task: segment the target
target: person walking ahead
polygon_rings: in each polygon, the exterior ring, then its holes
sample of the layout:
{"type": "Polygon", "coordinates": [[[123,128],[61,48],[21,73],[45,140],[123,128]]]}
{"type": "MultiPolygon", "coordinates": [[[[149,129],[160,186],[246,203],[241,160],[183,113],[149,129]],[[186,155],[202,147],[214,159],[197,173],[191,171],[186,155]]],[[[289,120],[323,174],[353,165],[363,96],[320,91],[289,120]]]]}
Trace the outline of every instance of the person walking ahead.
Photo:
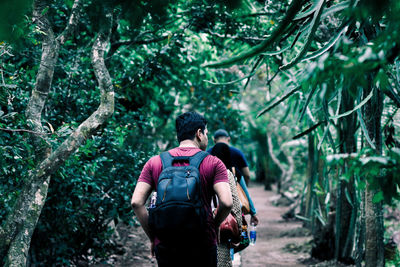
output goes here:
{"type": "MultiPolygon", "coordinates": [[[[229,147],[226,143],[217,143],[211,151],[211,155],[218,157],[223,162],[227,169],[228,173],[229,182],[232,195],[233,202],[233,206],[231,212],[235,219],[238,224],[239,229],[242,229],[242,217],[241,206],[236,187],[236,180],[232,171],[232,166],[229,147]]],[[[217,249],[218,267],[231,267],[232,263],[230,251],[231,245],[229,241],[220,239],[222,240],[218,245],[217,249]]]]}
{"type": "MultiPolygon", "coordinates": [[[[163,154],[163,159],[159,156],[152,157],[145,165],[139,177],[131,202],[132,207],[143,229],[151,241],[151,253],[156,256],[159,267],[172,266],[217,266],[217,230],[232,208],[232,198],[228,181],[226,166],[217,158],[210,155],[201,155],[208,145],[206,120],[203,116],[195,112],[188,112],[176,117],[176,129],[179,146],[168,151],[169,154],[163,154]],[[185,236],[179,236],[181,231],[169,233],[156,232],[149,225],[149,214],[145,206],[146,201],[153,190],[168,188],[169,185],[173,186],[177,180],[173,177],[167,185],[160,185],[162,180],[160,176],[164,171],[165,157],[172,158],[171,163],[177,162],[173,166],[183,166],[192,165],[192,158],[197,160],[203,158],[198,167],[199,172],[201,201],[203,205],[200,213],[206,214],[205,224],[202,235],[191,237],[190,233],[185,236]],[[211,201],[215,193],[220,201],[215,217],[213,217],[211,209],[211,201]],[[181,162],[187,158],[190,157],[189,162],[181,162]]],[[[174,210],[169,209],[171,216],[161,222],[170,224],[180,219],[179,211],[176,216],[174,210]]],[[[157,195],[157,202],[162,201],[167,197],[157,195]]],[[[188,193],[188,198],[194,198],[188,193]]],[[[197,216],[196,212],[191,216],[197,216]]]]}
{"type": "Polygon", "coordinates": [[[209,154],[218,143],[223,143],[229,146],[230,152],[230,160],[232,165],[235,169],[237,178],[247,197],[249,201],[250,206],[251,224],[258,225],[259,221],[256,213],[256,209],[249,193],[247,189],[247,186],[250,180],[250,173],[247,161],[242,151],[230,145],[230,137],[227,131],[223,129],[218,129],[214,134],[214,138],[213,140],[215,145],[208,150],[209,154]]]}
{"type": "MultiPolygon", "coordinates": [[[[231,157],[231,161],[234,168],[235,168],[237,172],[237,176],[239,179],[242,175],[243,176],[247,185],[249,184],[250,178],[250,173],[247,161],[242,151],[230,145],[230,141],[231,139],[227,131],[223,129],[218,129],[214,134],[214,138],[213,140],[215,144],[222,143],[229,145],[231,157]]],[[[211,153],[212,148],[210,148],[207,152],[211,153]]]]}

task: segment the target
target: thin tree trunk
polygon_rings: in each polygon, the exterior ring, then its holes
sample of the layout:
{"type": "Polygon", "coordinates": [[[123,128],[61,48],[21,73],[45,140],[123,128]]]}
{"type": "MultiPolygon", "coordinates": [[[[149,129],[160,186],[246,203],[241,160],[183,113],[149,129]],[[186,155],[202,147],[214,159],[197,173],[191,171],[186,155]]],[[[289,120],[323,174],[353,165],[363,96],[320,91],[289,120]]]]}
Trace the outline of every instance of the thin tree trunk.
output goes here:
{"type": "MultiPolygon", "coordinates": [[[[99,86],[101,95],[99,108],[86,120],[52,153],[45,145],[41,146],[44,150],[37,153],[42,160],[35,170],[29,172],[24,188],[16,202],[13,209],[7,217],[0,231],[0,255],[3,260],[5,255],[5,266],[25,266],[32,235],[47,195],[48,183],[51,175],[64,163],[67,158],[79,148],[114,111],[114,93],[110,76],[104,63],[104,53],[108,45],[112,21],[112,8],[106,8],[106,22],[100,31],[93,45],[92,52],[92,63],[99,86]]],[[[69,22],[63,33],[55,40],[44,10],[46,6],[44,1],[36,0],[34,7],[34,17],[45,32],[41,65],[37,77],[37,81],[27,108],[27,118],[32,128],[38,131],[42,131],[41,120],[41,114],[49,91],[60,44],[64,43],[72,32],[78,21],[80,13],[80,0],[75,1],[69,22]]],[[[39,143],[44,141],[33,136],[33,141],[39,143]]]]}
{"type": "MultiPolygon", "coordinates": [[[[373,203],[372,199],[376,192],[370,186],[367,181],[367,186],[365,192],[365,259],[366,267],[382,267],[385,265],[383,239],[384,230],[382,208],[382,202],[377,203],[373,203]]],[[[369,136],[375,146],[377,155],[382,153],[381,119],[383,108],[383,98],[380,90],[374,89],[372,84],[372,77],[369,76],[370,88],[364,88],[364,95],[368,95],[373,90],[374,90],[374,94],[370,101],[365,105],[364,112],[364,118],[369,136]]]]}
{"type": "MultiPolygon", "coordinates": [[[[40,135],[43,131],[41,120],[41,114],[50,89],[55,66],[58,56],[59,45],[56,40],[47,18],[46,14],[41,14],[46,7],[46,3],[41,1],[35,1],[33,8],[33,20],[43,34],[41,35],[42,39],[42,53],[40,65],[37,75],[36,83],[26,110],[26,115],[28,127],[40,134],[31,134],[31,139],[35,149],[35,158],[36,162],[40,162],[46,158],[51,151],[50,147],[44,138],[40,135]]],[[[16,202],[11,215],[8,216],[0,231],[0,255],[2,259],[7,255],[8,264],[11,264],[10,255],[20,250],[27,256],[28,251],[25,245],[19,246],[19,244],[24,244],[23,240],[32,235],[34,227],[40,214],[36,211],[41,209],[44,203],[43,199],[47,196],[48,183],[44,183],[38,191],[38,184],[34,184],[28,179],[26,179],[20,196],[25,196],[26,202],[31,204],[25,206],[30,212],[23,210],[22,203],[16,202]],[[27,214],[23,217],[27,217],[26,223],[20,220],[22,214],[27,214]],[[37,199],[35,196],[37,191],[37,199]]],[[[24,265],[24,257],[14,261],[20,265],[24,265]]]]}
{"type": "Polygon", "coordinates": [[[307,179],[308,177],[307,189],[305,205],[305,217],[310,218],[311,218],[312,204],[313,196],[313,192],[315,180],[315,176],[317,172],[316,160],[315,145],[315,139],[314,135],[311,133],[309,134],[308,135],[308,152],[307,173],[307,179]]]}
{"type": "MultiPolygon", "coordinates": [[[[354,234],[355,221],[353,216],[357,208],[355,205],[354,184],[354,177],[350,177],[348,182],[343,180],[339,182],[336,215],[338,218],[336,228],[337,235],[336,236],[336,251],[335,256],[337,260],[347,263],[352,263],[352,257],[354,234]]],[[[350,154],[356,151],[356,127],[357,119],[356,114],[352,114],[343,118],[339,122],[339,135],[340,153],[350,154]]],[[[343,113],[353,109],[355,99],[349,93],[347,88],[343,88],[341,105],[340,109],[342,114],[343,113]]],[[[346,163],[340,171],[345,174],[348,167],[346,163]]]]}

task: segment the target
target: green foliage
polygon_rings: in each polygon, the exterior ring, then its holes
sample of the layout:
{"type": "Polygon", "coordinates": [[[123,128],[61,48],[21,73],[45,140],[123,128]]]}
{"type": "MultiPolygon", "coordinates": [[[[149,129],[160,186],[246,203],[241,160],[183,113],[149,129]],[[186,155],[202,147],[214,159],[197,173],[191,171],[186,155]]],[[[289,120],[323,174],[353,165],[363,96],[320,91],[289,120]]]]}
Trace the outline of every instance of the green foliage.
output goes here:
{"type": "Polygon", "coordinates": [[[111,242],[110,238],[115,229],[110,226],[112,222],[117,223],[121,221],[131,224],[133,215],[130,205],[130,198],[142,167],[146,159],[154,153],[154,143],[146,142],[133,130],[141,124],[149,133],[152,127],[140,121],[125,115],[125,119],[129,119],[133,123],[122,125],[113,119],[100,135],[96,136],[91,139],[73,155],[52,179],[47,200],[32,242],[33,252],[37,261],[46,265],[71,264],[83,259],[96,259],[106,257],[115,244],[111,242]]]}
{"type": "MultiPolygon", "coordinates": [[[[305,1],[293,1],[288,13],[289,2],[241,1],[104,1],[94,0],[86,2],[83,15],[73,37],[61,47],[51,90],[43,114],[44,138],[56,149],[65,138],[99,106],[99,94],[91,63],[91,44],[98,31],[105,6],[113,6],[115,14],[110,46],[106,53],[106,62],[115,90],[115,112],[112,118],[69,159],[52,178],[47,201],[32,240],[31,255],[37,265],[76,265],[81,260],[92,262],[107,256],[115,245],[110,240],[113,230],[111,222],[133,223],[129,201],[141,169],[147,159],[160,151],[176,146],[174,119],[176,115],[188,110],[195,110],[203,113],[209,122],[210,141],[214,130],[225,127],[230,133],[234,142],[249,151],[250,168],[274,181],[281,171],[269,160],[266,134],[272,135],[274,150],[283,166],[288,168],[290,152],[295,163],[294,187],[301,187],[306,171],[307,154],[304,139],[288,142],[295,135],[311,128],[317,139],[317,151],[328,154],[337,153],[339,125],[351,116],[357,116],[360,125],[356,134],[363,133],[370,144],[361,111],[376,91],[363,96],[361,88],[370,85],[365,74],[369,73],[373,86],[398,94],[397,88],[390,89],[399,79],[391,65],[398,54],[398,38],[399,4],[392,0],[378,4],[362,0],[354,9],[349,6],[350,2],[314,1],[320,5],[304,6],[305,1]],[[249,58],[241,65],[225,69],[211,70],[202,67],[203,62],[217,62],[243,52],[249,58]],[[355,105],[348,110],[343,110],[344,93],[348,93],[355,105]],[[385,26],[374,32],[377,23],[385,26]]],[[[327,223],[333,192],[338,184],[331,171],[339,167],[348,166],[340,178],[349,182],[354,178],[358,198],[368,182],[377,193],[373,200],[390,202],[399,196],[399,151],[392,149],[382,157],[364,150],[349,159],[335,159],[312,179],[313,221],[327,223]]],[[[6,86],[0,89],[0,128],[26,129],[25,108],[35,82],[41,50],[38,31],[17,14],[17,28],[25,37],[22,48],[14,50],[4,43],[0,44],[2,72],[6,86]]],[[[29,171],[35,168],[34,150],[25,132],[0,131],[0,169],[1,174],[0,220],[4,219],[11,208],[29,171]]],[[[63,31],[71,11],[73,1],[56,0],[45,10],[56,36],[63,31]]],[[[347,191],[342,197],[357,206],[351,193],[347,191]]],[[[396,136],[393,130],[391,145],[396,145],[396,136]]],[[[392,104],[385,101],[386,108],[392,104]]]]}
{"type": "Polygon", "coordinates": [[[398,266],[400,265],[400,254],[397,249],[397,252],[395,252],[395,258],[391,260],[387,260],[385,264],[385,266],[389,267],[393,267],[398,266]]]}
{"type": "Polygon", "coordinates": [[[4,42],[15,43],[26,33],[27,29],[26,25],[24,25],[24,16],[31,7],[33,2],[32,0],[4,0],[0,2],[0,41],[4,42]]]}
{"type": "Polygon", "coordinates": [[[387,204],[391,205],[394,199],[400,200],[400,148],[392,148],[386,156],[374,155],[373,151],[369,149],[363,150],[356,154],[329,155],[327,158],[329,164],[343,166],[346,162],[348,168],[341,178],[348,181],[352,177],[358,177],[359,181],[357,184],[357,189],[361,191],[365,190],[366,182],[368,182],[370,188],[376,192],[373,201],[376,203],[383,201],[387,204]]]}
{"type": "MultiPolygon", "coordinates": [[[[0,130],[0,149],[2,157],[0,157],[0,204],[3,208],[0,211],[0,221],[3,221],[7,213],[12,209],[14,202],[19,195],[21,186],[23,185],[26,173],[34,168],[34,157],[32,157],[32,152],[34,148],[30,143],[28,134],[21,132],[13,132],[0,130]]],[[[28,84],[25,78],[27,72],[20,64],[13,61],[20,57],[14,55],[11,47],[4,43],[0,45],[1,56],[0,59],[1,73],[0,102],[0,128],[5,129],[21,129],[25,128],[26,122],[25,117],[21,111],[26,106],[29,99],[29,91],[25,88],[28,84]]]]}
{"type": "MultiPolygon", "coordinates": [[[[250,83],[250,92],[254,88],[259,91],[260,101],[249,100],[253,109],[258,109],[258,119],[253,123],[254,131],[262,151],[266,151],[265,134],[258,128],[263,127],[276,139],[275,153],[283,149],[279,146],[292,137],[300,141],[308,134],[315,136],[317,141],[314,151],[334,160],[327,165],[323,159],[316,163],[308,167],[307,196],[307,218],[313,226],[325,226],[331,207],[336,209],[336,255],[359,255],[357,265],[361,264],[363,249],[360,226],[366,223],[359,219],[361,196],[366,189],[375,191],[374,203],[390,203],[399,196],[398,157],[395,150],[387,148],[399,145],[393,124],[385,129],[386,147],[380,147],[379,120],[375,121],[372,129],[372,109],[383,110],[383,121],[389,121],[397,113],[392,109],[400,106],[399,75],[399,66],[396,62],[400,51],[398,43],[400,5],[398,1],[317,1],[296,1],[286,2],[279,8],[285,12],[278,21],[274,15],[280,14],[269,0],[264,6],[255,3],[252,16],[258,18],[258,37],[264,37],[252,46],[244,45],[238,37],[231,41],[224,60],[217,59],[207,66],[225,67],[245,61],[244,77],[250,77],[255,85],[250,83]],[[344,219],[351,225],[344,231],[348,236],[339,236],[344,219]],[[350,153],[366,146],[371,147],[385,156],[364,149],[354,155],[350,153]],[[264,76],[263,86],[254,82],[259,76],[264,76]],[[281,130],[287,124],[291,125],[287,135],[281,130]],[[356,240],[357,251],[353,250],[352,240],[356,240]],[[380,106],[382,94],[388,96],[380,106]],[[270,26],[268,20],[280,22],[270,26]]],[[[316,233],[316,239],[321,238],[321,233],[316,233]]]]}
{"type": "MultiPolygon", "coordinates": [[[[33,236],[30,253],[35,264],[42,265],[66,265],[77,264],[82,260],[93,262],[110,254],[114,246],[110,238],[113,232],[112,223],[133,223],[130,199],[140,172],[146,160],[161,150],[176,146],[174,119],[176,115],[187,110],[194,110],[204,113],[209,122],[210,135],[216,128],[225,127],[234,136],[242,131],[241,112],[236,108],[242,96],[231,93],[238,89],[236,85],[226,86],[214,85],[203,81],[210,80],[222,82],[238,78],[236,73],[222,71],[208,72],[201,68],[204,59],[216,59],[222,54],[213,48],[214,42],[201,32],[199,25],[207,24],[210,28],[221,27],[220,21],[230,18],[229,14],[219,11],[227,9],[222,5],[218,5],[218,11],[210,9],[206,12],[215,12],[215,21],[208,25],[207,17],[201,16],[203,1],[169,3],[168,1],[145,2],[141,1],[114,1],[116,19],[106,60],[115,90],[115,111],[113,117],[69,159],[51,178],[47,200],[33,236]],[[171,16],[179,12],[178,18],[171,16]]],[[[45,138],[55,150],[67,136],[99,106],[99,94],[91,63],[91,45],[97,30],[101,9],[97,1],[89,1],[84,7],[84,12],[74,36],[61,47],[51,89],[42,115],[45,138]]],[[[11,55],[2,54],[2,66],[6,84],[16,85],[0,91],[1,112],[0,117],[0,128],[15,129],[26,129],[26,120],[24,114],[31,90],[34,86],[41,54],[40,34],[29,24],[31,32],[23,41],[23,48],[17,50],[7,47],[11,55]]],[[[35,168],[34,148],[30,143],[28,133],[0,131],[0,148],[3,156],[0,160],[1,179],[0,190],[0,204],[3,208],[0,212],[0,220],[5,218],[18,194],[29,171],[35,168]]],[[[51,3],[46,11],[56,36],[63,31],[71,11],[72,2],[59,0],[51,3]]],[[[239,24],[229,26],[233,33],[239,24]]]]}

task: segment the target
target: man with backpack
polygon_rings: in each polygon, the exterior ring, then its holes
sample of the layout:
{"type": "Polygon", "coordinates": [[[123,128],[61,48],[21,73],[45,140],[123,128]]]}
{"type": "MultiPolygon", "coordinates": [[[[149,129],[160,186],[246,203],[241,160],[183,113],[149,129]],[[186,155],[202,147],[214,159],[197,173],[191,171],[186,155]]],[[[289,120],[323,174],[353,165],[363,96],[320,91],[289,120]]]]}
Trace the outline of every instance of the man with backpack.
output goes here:
{"type": "Polygon", "coordinates": [[[232,205],[232,199],[225,165],[217,158],[205,152],[208,142],[206,125],[207,121],[203,116],[195,112],[186,112],[176,118],[176,129],[179,146],[152,158],[146,163],[140,175],[132,197],[131,204],[140,223],[151,242],[151,252],[155,254],[159,266],[217,266],[217,246],[218,229],[220,224],[230,212],[232,205]],[[147,211],[145,204],[148,197],[154,189],[157,193],[155,205],[147,211]],[[215,193],[220,201],[214,218],[211,209],[211,201],[215,193]]]}

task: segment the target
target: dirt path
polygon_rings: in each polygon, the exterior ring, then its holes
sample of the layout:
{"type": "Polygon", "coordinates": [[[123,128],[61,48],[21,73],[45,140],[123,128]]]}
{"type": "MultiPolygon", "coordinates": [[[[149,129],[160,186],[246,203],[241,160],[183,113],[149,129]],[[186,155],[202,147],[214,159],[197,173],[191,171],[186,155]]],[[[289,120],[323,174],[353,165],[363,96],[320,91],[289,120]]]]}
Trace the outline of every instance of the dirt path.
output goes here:
{"type": "Polygon", "coordinates": [[[285,207],[276,207],[272,205],[271,200],[277,195],[273,192],[263,190],[263,186],[254,186],[249,188],[249,191],[257,210],[258,217],[260,222],[257,228],[257,240],[255,246],[250,246],[241,253],[241,266],[246,267],[266,266],[271,267],[289,266],[294,267],[307,266],[299,262],[300,259],[304,259],[310,257],[305,253],[295,253],[285,252],[284,248],[299,248],[310,239],[307,237],[290,237],[286,235],[289,233],[300,233],[296,230],[302,227],[300,222],[285,222],[280,216],[288,209],[285,207]]]}
{"type": "MultiPolygon", "coordinates": [[[[235,256],[234,266],[249,267],[265,266],[272,267],[288,266],[295,267],[306,266],[298,261],[310,256],[303,252],[297,253],[288,252],[283,248],[292,248],[291,252],[302,246],[310,237],[289,237],[294,235],[297,236],[301,229],[301,223],[297,222],[286,222],[280,217],[287,209],[287,207],[276,207],[272,205],[271,200],[277,196],[275,192],[265,191],[261,185],[252,185],[249,190],[257,210],[260,223],[257,228],[257,241],[255,246],[250,246],[235,256]]],[[[97,266],[110,266],[125,267],[129,266],[136,267],[148,267],[157,266],[155,260],[150,258],[149,243],[141,227],[134,227],[118,226],[119,236],[117,242],[122,245],[120,255],[112,255],[105,263],[94,265],[97,266]]],[[[247,218],[248,223],[251,220],[247,218]]]]}

